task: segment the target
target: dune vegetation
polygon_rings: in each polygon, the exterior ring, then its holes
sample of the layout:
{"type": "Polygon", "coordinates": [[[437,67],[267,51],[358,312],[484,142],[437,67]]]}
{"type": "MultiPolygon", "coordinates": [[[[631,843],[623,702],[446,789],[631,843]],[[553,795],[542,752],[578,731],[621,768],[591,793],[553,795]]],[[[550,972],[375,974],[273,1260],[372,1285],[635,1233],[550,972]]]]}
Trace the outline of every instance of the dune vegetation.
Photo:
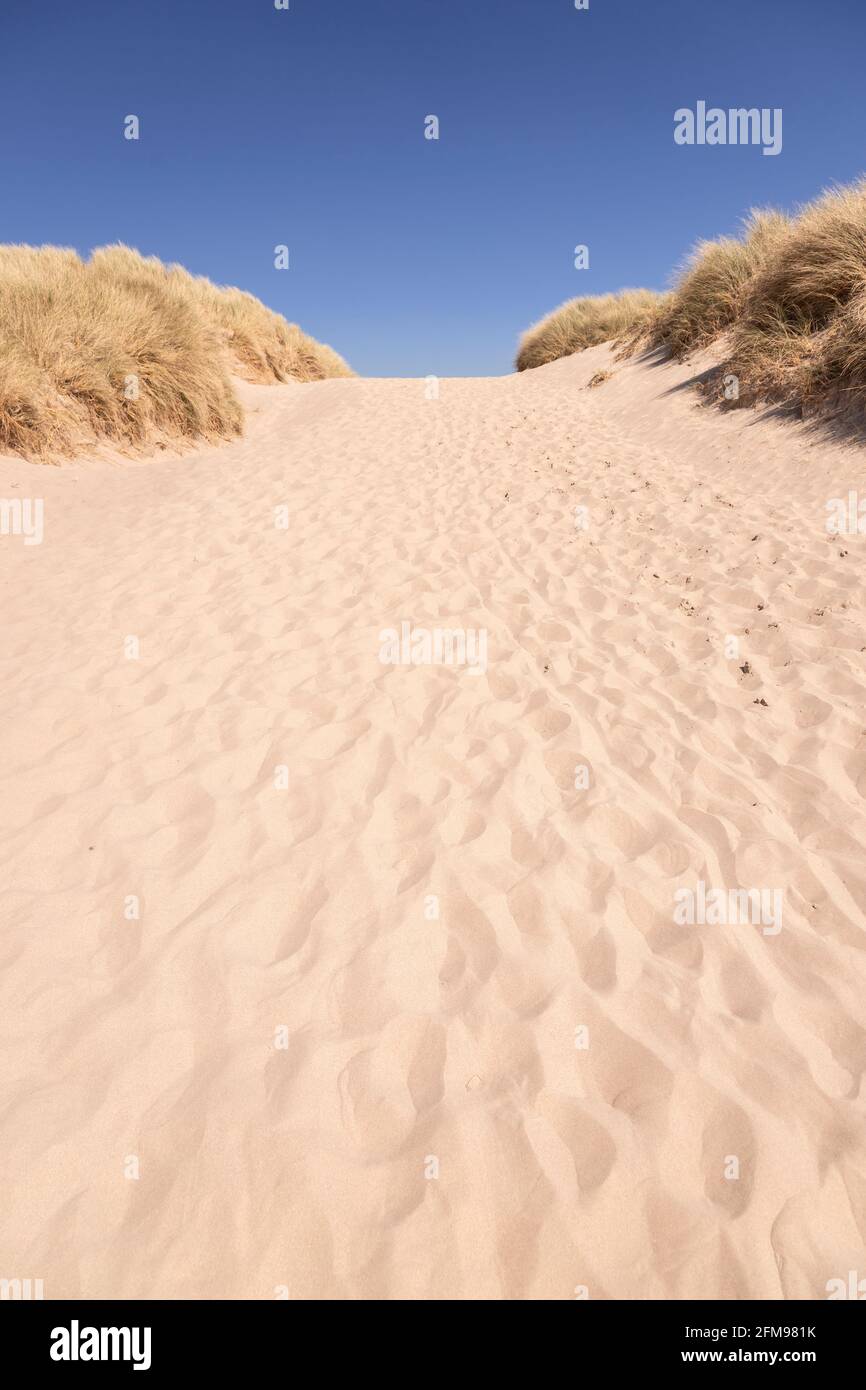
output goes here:
{"type": "Polygon", "coordinates": [[[768,258],[747,284],[740,313],[731,331],[725,368],[738,376],[741,398],[748,400],[773,400],[812,409],[827,404],[866,409],[866,178],[853,185],[829,190],[799,212],[777,254],[768,258]]]}
{"type": "Polygon", "coordinates": [[[790,215],[774,210],[754,210],[746,217],[740,236],[699,242],[676,277],[672,290],[665,297],[635,290],[568,302],[527,332],[521,342],[516,363],[518,370],[540,365],[604,340],[613,340],[626,355],[641,347],[659,349],[678,359],[716,343],[719,360],[718,382],[730,374],[737,378],[739,402],[778,402],[809,412],[842,406],[866,413],[866,177],[850,185],[831,188],[790,215]]]}
{"type": "Polygon", "coordinates": [[[77,453],[98,439],[136,446],[154,440],[212,439],[240,434],[244,415],[231,381],[232,374],[257,382],[308,381],[352,374],[343,360],[330,348],[318,343],[252,296],[237,289],[218,287],[208,280],[120,245],[95,250],[86,262],[73,249],[0,245],[0,449],[35,458],[77,453]]]}
{"type": "Polygon", "coordinates": [[[518,372],[537,367],[609,340],[618,340],[642,327],[664,304],[666,297],[654,291],[625,289],[616,293],[574,299],[566,302],[527,330],[523,335],[519,346],[516,364],[518,372]]]}
{"type": "Polygon", "coordinates": [[[752,211],[746,218],[741,236],[699,242],[690,255],[678,278],[665,310],[659,314],[647,336],[655,346],[665,347],[677,359],[707,344],[731,327],[741,313],[746,288],[753,277],[772,256],[789,227],[789,219],[777,211],[752,211]]]}

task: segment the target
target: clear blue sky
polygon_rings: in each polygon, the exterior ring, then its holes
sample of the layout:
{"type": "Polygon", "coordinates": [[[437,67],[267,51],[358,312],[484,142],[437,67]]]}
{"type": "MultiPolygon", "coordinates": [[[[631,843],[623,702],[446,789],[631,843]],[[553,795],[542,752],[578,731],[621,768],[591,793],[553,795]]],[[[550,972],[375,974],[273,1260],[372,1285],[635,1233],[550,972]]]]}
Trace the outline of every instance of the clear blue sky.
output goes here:
{"type": "Polygon", "coordinates": [[[70,245],[82,251],[117,240],[252,292],[342,352],[361,373],[378,375],[493,374],[509,370],[518,331],[565,298],[638,284],[661,288],[694,239],[731,230],[750,204],[790,205],[866,170],[864,69],[866,10],[863,0],[592,0],[588,12],[576,12],[572,0],[293,0],[287,13],[261,0],[3,0],[0,96],[1,240],[70,245]],[[783,107],[784,149],[775,159],[755,147],[677,147],[673,140],[673,111],[702,99],[716,106],[783,107]],[[141,141],[123,139],[123,118],[140,116],[141,141]],[[273,246],[290,246],[291,269],[273,269],[273,246]],[[575,244],[589,245],[591,270],[574,270],[575,244]],[[424,140],[426,115],[441,119],[440,141],[424,140]]]}

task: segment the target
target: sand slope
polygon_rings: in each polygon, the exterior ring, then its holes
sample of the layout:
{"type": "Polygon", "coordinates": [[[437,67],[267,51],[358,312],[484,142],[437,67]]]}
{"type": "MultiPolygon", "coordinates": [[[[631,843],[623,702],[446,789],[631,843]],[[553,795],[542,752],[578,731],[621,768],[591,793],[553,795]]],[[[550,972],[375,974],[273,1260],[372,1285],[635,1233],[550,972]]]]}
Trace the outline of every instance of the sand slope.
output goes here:
{"type": "Polygon", "coordinates": [[[724,417],[697,409],[682,368],[627,363],[599,389],[583,389],[610,354],[598,349],[516,378],[443,381],[437,402],[420,381],[358,380],[244,390],[252,411],[243,441],[197,454],[44,468],[0,461],[0,496],[45,498],[44,544],[0,536],[4,610],[0,784],[2,1115],[0,1277],[43,1277],[46,1297],[518,1299],[626,1298],[824,1298],[827,1279],[866,1272],[866,919],[866,642],[862,537],[827,536],[825,501],[864,484],[863,455],[748,412],[724,417]],[[379,631],[402,621],[488,630],[488,672],[380,664],[379,631]],[[673,893],[696,883],[784,888],[784,928],[674,924],[673,893]],[[575,765],[589,768],[589,788],[574,788],[575,765]]]}

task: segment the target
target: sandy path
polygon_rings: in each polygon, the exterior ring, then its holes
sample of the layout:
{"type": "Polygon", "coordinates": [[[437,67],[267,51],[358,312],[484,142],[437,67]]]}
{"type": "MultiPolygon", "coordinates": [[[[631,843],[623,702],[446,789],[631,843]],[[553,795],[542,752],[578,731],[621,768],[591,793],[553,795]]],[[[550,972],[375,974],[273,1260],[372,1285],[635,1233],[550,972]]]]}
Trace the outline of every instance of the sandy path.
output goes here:
{"type": "Polygon", "coordinates": [[[862,455],[810,443],[800,430],[697,412],[677,370],[629,364],[598,390],[581,389],[607,355],[600,349],[520,378],[444,381],[437,402],[419,381],[334,381],[310,387],[246,388],[254,409],[244,441],[185,457],[47,468],[0,460],[0,495],[45,498],[45,543],[0,537],[4,594],[0,803],[3,1039],[0,1276],[44,1278],[46,1297],[449,1298],[699,1297],[824,1298],[827,1279],[866,1272],[866,921],[866,684],[862,537],[828,537],[824,503],[863,479],[862,455]],[[381,665],[378,633],[402,621],[488,631],[488,670],[381,665]],[[674,892],[701,879],[709,885],[783,889],[784,926],[675,924],[674,892]]]}

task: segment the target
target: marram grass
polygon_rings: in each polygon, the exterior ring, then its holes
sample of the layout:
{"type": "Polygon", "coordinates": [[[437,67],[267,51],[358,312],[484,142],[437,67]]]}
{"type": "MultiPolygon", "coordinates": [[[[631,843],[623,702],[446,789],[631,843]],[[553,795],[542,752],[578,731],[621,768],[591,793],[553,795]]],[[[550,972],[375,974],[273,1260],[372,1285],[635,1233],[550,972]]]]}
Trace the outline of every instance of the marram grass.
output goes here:
{"type": "Polygon", "coordinates": [[[95,250],[86,262],[73,251],[56,247],[0,246],[0,449],[35,457],[77,453],[95,440],[142,445],[153,438],[206,439],[230,437],[241,432],[243,413],[231,382],[232,372],[255,382],[306,381],[352,374],[341,358],[250,295],[236,289],[218,287],[206,279],[119,245],[95,250]]]}
{"type": "Polygon", "coordinates": [[[850,185],[831,188],[790,215],[774,210],[754,210],[748,215],[738,236],[702,241],[695,247],[666,296],[639,289],[569,301],[526,332],[521,341],[516,364],[519,371],[538,366],[603,341],[615,341],[626,355],[639,347],[656,348],[678,359],[718,342],[723,358],[720,374],[736,376],[741,402],[773,401],[813,411],[840,406],[866,413],[866,177],[850,185]]]}

